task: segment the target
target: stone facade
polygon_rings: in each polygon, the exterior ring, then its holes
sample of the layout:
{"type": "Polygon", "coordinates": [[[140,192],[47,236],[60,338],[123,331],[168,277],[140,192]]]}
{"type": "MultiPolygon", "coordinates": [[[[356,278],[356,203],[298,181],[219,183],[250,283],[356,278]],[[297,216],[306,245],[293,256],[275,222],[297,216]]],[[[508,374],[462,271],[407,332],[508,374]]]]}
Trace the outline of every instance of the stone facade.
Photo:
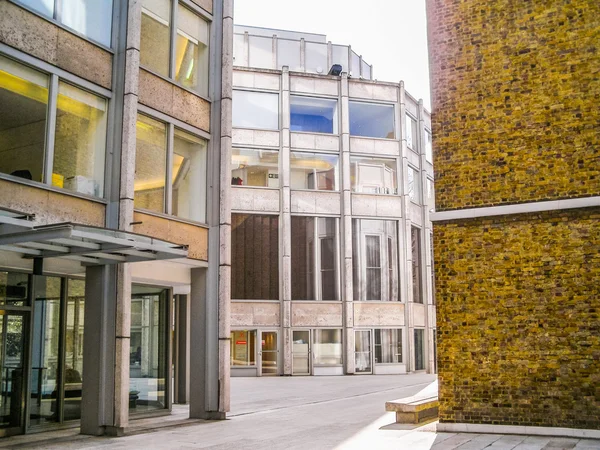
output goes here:
{"type": "Polygon", "coordinates": [[[600,428],[600,332],[598,313],[600,306],[600,208],[600,117],[594,97],[599,94],[597,40],[600,29],[599,4],[583,0],[538,2],[427,0],[433,106],[432,125],[436,174],[436,209],[434,234],[440,412],[441,426],[454,423],[562,427],[594,429],[600,428]],[[578,209],[575,199],[587,198],[587,207],[578,209]],[[519,213],[509,205],[521,204],[519,213]]]}

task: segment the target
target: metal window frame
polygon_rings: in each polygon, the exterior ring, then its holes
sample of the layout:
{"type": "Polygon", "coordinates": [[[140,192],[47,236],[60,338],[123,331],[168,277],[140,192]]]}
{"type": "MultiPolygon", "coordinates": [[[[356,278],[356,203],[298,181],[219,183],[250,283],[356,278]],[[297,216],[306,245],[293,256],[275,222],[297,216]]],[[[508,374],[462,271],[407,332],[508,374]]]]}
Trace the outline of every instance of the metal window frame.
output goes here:
{"type": "Polygon", "coordinates": [[[368,136],[354,135],[350,134],[350,137],[355,138],[378,139],[388,141],[398,141],[398,133],[396,121],[396,103],[391,103],[388,101],[384,101],[370,100],[366,101],[362,99],[350,98],[348,100],[348,117],[350,122],[350,103],[359,103],[372,105],[376,106],[391,107],[392,111],[394,138],[385,138],[368,136]]]}

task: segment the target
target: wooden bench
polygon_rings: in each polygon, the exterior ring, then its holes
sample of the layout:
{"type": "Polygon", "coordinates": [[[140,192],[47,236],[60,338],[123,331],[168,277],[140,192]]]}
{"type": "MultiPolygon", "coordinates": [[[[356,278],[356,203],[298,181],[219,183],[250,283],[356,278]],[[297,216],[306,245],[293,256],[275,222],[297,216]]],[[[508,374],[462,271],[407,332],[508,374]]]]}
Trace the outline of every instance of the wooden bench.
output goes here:
{"type": "Polygon", "coordinates": [[[438,413],[439,403],[437,395],[435,396],[416,396],[408,397],[388,402],[386,402],[386,411],[396,413],[396,423],[405,423],[418,424],[438,417],[438,413]]]}

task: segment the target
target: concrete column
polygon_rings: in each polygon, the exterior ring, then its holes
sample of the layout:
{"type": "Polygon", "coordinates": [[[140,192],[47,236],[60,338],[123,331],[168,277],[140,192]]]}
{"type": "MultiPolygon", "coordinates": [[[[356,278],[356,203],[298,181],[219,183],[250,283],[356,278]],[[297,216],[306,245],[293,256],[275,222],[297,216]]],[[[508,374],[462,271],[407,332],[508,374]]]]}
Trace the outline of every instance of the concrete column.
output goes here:
{"type": "Polygon", "coordinates": [[[175,354],[175,367],[174,402],[178,404],[187,404],[188,398],[189,347],[189,326],[188,299],[188,295],[175,295],[175,344],[174,348],[175,354]]]}
{"type": "Polygon", "coordinates": [[[81,433],[91,435],[103,435],[113,424],[113,409],[115,386],[115,304],[114,300],[116,272],[115,267],[103,266],[88,266],[86,270],[86,278],[85,295],[86,301],[84,317],[83,365],[85,370],[83,375],[81,413],[81,433]]]}
{"type": "Polygon", "coordinates": [[[281,334],[283,354],[283,375],[292,375],[292,350],[291,327],[291,275],[292,271],[291,262],[291,198],[290,175],[290,81],[289,68],[284,65],[282,74],[281,101],[281,121],[282,125],[279,169],[280,193],[280,203],[281,219],[279,240],[280,244],[281,282],[281,334]]]}
{"type": "Polygon", "coordinates": [[[346,374],[353,374],[355,371],[354,346],[353,288],[352,253],[352,218],[350,164],[350,136],[349,113],[349,96],[348,75],[345,71],[341,77],[341,98],[340,105],[341,127],[341,155],[342,203],[341,232],[343,237],[341,254],[343,254],[342,273],[343,329],[345,347],[344,362],[344,369],[346,374]]]}

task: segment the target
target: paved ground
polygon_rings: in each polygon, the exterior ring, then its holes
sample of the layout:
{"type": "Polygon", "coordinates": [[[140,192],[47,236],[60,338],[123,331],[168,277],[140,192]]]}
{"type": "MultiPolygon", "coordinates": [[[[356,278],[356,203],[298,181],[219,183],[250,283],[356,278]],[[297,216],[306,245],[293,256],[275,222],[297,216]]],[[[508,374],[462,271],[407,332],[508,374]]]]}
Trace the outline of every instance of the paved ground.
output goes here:
{"type": "Polygon", "coordinates": [[[276,449],[399,449],[422,450],[477,450],[487,448],[491,450],[513,449],[517,450],[600,449],[600,440],[587,440],[515,436],[439,433],[435,433],[435,423],[419,427],[394,424],[394,414],[384,412],[385,401],[412,395],[424,388],[435,378],[430,375],[419,374],[400,376],[371,376],[279,378],[232,378],[232,410],[227,421],[206,422],[186,420],[187,407],[176,407],[171,418],[132,421],[132,434],[122,438],[93,438],[80,436],[73,430],[5,439],[0,442],[0,447],[10,448],[85,449],[185,449],[200,448],[217,450],[276,449]]]}

